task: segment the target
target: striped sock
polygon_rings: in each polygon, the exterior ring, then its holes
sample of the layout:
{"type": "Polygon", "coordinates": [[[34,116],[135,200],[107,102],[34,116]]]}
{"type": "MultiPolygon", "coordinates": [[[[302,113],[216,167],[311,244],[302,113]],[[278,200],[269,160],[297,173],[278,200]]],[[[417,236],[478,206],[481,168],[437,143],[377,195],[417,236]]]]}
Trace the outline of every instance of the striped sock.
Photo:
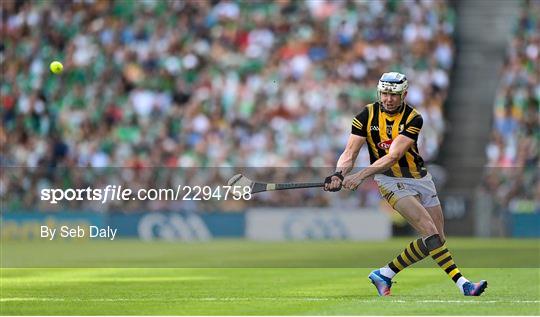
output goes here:
{"type": "Polygon", "coordinates": [[[445,243],[441,240],[439,235],[437,234],[425,238],[425,244],[429,250],[429,254],[435,261],[447,274],[456,284],[463,293],[462,285],[469,280],[463,277],[460,271],[457,267],[453,259],[451,254],[447,248],[445,243]]]}
{"type": "Polygon", "coordinates": [[[407,267],[423,259],[429,255],[429,253],[422,239],[418,239],[413,241],[394,259],[390,262],[385,267],[381,268],[381,274],[389,278],[392,278],[398,273],[407,267]]]}

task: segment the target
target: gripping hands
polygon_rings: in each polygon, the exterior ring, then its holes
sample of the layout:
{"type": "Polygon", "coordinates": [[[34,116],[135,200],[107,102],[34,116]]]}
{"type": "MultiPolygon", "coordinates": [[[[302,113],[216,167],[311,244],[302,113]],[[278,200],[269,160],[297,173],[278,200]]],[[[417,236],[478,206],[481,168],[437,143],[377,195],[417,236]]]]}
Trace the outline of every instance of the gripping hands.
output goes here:
{"type": "Polygon", "coordinates": [[[325,178],[325,182],[324,180],[325,185],[324,190],[327,191],[336,192],[341,190],[342,184],[343,179],[344,181],[344,176],[343,176],[341,171],[339,171],[325,178]]]}

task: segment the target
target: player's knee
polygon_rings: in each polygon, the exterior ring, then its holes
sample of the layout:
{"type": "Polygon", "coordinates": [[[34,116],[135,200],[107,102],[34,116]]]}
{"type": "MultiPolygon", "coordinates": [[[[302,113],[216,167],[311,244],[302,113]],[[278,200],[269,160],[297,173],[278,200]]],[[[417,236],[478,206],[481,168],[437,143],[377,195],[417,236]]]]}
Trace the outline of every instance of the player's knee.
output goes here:
{"type": "Polygon", "coordinates": [[[434,223],[431,219],[427,218],[423,218],[420,222],[419,220],[419,226],[422,231],[421,234],[426,235],[432,235],[437,234],[439,233],[434,223]]]}

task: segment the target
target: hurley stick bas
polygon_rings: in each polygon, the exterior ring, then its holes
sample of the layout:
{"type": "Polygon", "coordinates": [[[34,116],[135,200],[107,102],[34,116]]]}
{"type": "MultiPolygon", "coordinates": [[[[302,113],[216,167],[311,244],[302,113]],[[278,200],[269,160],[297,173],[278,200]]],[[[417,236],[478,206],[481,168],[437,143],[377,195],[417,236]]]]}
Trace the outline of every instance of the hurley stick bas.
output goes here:
{"type": "Polygon", "coordinates": [[[257,193],[267,191],[294,189],[306,188],[321,187],[325,186],[325,182],[309,183],[267,183],[252,181],[247,177],[241,174],[237,174],[229,179],[228,184],[230,186],[239,186],[243,187],[247,186],[251,188],[251,193],[257,193]]]}

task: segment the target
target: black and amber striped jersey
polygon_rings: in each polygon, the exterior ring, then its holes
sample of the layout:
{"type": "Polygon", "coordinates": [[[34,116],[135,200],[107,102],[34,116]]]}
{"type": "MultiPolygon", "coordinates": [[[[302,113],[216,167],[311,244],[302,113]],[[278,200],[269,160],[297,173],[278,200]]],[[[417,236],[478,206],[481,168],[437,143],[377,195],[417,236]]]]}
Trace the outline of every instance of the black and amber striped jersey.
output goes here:
{"type": "Polygon", "coordinates": [[[366,137],[370,159],[372,164],[377,160],[387,154],[393,140],[401,134],[416,141],[400,160],[383,174],[392,177],[421,178],[427,174],[427,170],[424,165],[424,161],[419,154],[417,143],[418,136],[423,124],[422,116],[412,107],[405,103],[401,106],[401,110],[394,114],[389,114],[381,110],[381,106],[379,102],[367,105],[353,120],[351,133],[359,136],[366,137]]]}

